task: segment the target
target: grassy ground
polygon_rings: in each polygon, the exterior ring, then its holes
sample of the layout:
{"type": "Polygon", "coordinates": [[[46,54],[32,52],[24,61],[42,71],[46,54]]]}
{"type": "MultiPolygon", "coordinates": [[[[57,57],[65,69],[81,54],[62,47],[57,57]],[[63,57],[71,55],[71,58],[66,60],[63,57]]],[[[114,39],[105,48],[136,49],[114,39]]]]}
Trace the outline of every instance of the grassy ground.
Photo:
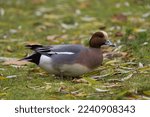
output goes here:
{"type": "Polygon", "coordinates": [[[0,0],[0,59],[0,99],[150,99],[150,26],[150,0],[74,0],[0,0]],[[18,65],[18,64],[9,62],[3,63],[9,58],[21,58],[31,52],[24,48],[24,44],[52,44],[75,43],[79,43],[87,45],[88,40],[93,32],[100,30],[100,29],[108,32],[110,37],[113,42],[117,43],[117,48],[105,48],[105,55],[108,53],[104,62],[103,65],[91,73],[83,75],[82,79],[74,81],[66,79],[59,79],[46,73],[32,64],[22,65],[18,65]],[[93,79],[94,76],[97,80],[93,79]]]}

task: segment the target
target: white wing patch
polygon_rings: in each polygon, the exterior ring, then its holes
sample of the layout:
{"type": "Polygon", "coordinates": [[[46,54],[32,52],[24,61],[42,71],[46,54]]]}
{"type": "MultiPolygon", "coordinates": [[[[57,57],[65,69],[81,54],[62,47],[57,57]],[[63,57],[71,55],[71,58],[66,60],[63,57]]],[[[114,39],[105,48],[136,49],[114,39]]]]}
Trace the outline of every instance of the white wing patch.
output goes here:
{"type": "Polygon", "coordinates": [[[71,55],[76,53],[70,52],[47,52],[47,54],[62,54],[71,55]]]}
{"type": "Polygon", "coordinates": [[[61,52],[53,51],[53,47],[52,49],[50,48],[38,48],[36,51],[42,54],[48,55],[46,54],[51,55],[57,54],[62,55],[71,55],[76,53],[70,52],[61,52]]]}

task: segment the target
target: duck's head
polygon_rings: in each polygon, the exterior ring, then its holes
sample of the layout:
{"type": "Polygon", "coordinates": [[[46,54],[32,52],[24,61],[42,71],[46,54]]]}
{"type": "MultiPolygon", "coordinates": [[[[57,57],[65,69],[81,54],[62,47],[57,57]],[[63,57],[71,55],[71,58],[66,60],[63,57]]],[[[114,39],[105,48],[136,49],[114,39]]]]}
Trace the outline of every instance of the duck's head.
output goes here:
{"type": "Polygon", "coordinates": [[[103,45],[108,45],[114,47],[115,45],[109,40],[108,39],[108,34],[104,31],[100,31],[95,33],[94,33],[91,38],[89,42],[89,46],[93,48],[99,48],[103,45]]]}

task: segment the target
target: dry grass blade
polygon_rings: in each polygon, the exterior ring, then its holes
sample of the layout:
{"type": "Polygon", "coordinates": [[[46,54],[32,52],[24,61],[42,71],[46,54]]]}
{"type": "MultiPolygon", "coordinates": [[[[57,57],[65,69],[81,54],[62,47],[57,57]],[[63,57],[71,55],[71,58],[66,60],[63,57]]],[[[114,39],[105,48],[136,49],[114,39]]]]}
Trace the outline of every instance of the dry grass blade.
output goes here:
{"type": "Polygon", "coordinates": [[[84,83],[88,84],[89,82],[85,79],[81,78],[83,79],[73,79],[72,82],[77,83],[84,83]]]}
{"type": "Polygon", "coordinates": [[[110,90],[108,90],[97,88],[94,89],[98,92],[105,93],[103,92],[108,92],[110,90]]]}
{"type": "Polygon", "coordinates": [[[132,78],[133,74],[132,72],[131,74],[130,74],[127,76],[121,79],[121,81],[124,81],[129,79],[132,78]]]}
{"type": "Polygon", "coordinates": [[[71,94],[75,95],[80,93],[82,90],[83,89],[78,89],[80,90],[72,91],[71,94]]]}
{"type": "Polygon", "coordinates": [[[97,80],[100,80],[108,76],[113,75],[111,74],[103,74],[105,75],[95,76],[90,77],[97,80]]]}

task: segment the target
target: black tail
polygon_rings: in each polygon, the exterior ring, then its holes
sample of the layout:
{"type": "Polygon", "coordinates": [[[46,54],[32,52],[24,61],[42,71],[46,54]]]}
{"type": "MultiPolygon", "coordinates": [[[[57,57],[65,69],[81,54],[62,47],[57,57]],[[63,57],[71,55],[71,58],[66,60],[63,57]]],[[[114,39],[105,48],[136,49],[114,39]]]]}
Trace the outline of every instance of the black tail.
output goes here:
{"type": "Polygon", "coordinates": [[[26,47],[32,50],[36,50],[35,49],[43,47],[42,45],[27,45],[24,47],[26,47]]]}
{"type": "Polygon", "coordinates": [[[30,61],[32,60],[31,56],[33,56],[31,55],[29,56],[28,56],[18,60],[19,61],[23,61],[23,60],[31,62],[30,61]]]}
{"type": "Polygon", "coordinates": [[[21,59],[19,61],[25,60],[26,61],[34,63],[38,65],[40,61],[41,54],[39,53],[35,53],[31,55],[21,59]]]}

